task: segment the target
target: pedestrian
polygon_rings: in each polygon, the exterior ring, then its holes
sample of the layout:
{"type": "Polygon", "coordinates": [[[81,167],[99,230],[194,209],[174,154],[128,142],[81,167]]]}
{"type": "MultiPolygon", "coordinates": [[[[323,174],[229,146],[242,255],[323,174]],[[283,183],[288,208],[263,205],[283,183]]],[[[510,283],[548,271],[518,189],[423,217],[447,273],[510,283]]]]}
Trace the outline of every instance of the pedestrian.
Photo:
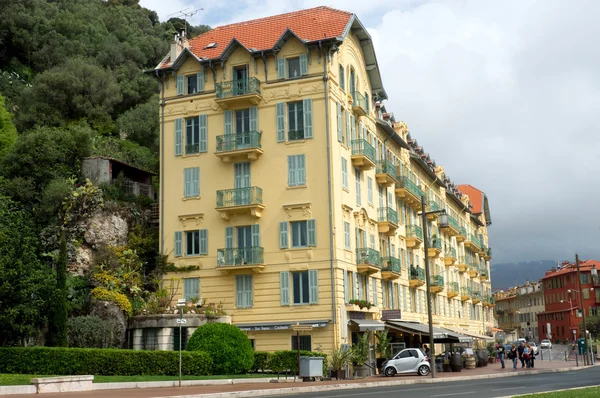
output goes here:
{"type": "Polygon", "coordinates": [[[527,368],[530,368],[530,346],[526,344],[524,345],[523,354],[523,361],[524,361],[527,368]]]}
{"type": "Polygon", "coordinates": [[[505,355],[505,349],[503,345],[501,344],[500,344],[497,349],[498,358],[500,359],[501,364],[501,368],[504,369],[505,367],[504,357],[505,355]]]}
{"type": "Polygon", "coordinates": [[[537,353],[535,352],[534,347],[530,345],[530,367],[533,368],[534,368],[534,366],[535,356],[539,354],[539,352],[537,353]]]}
{"type": "Polygon", "coordinates": [[[517,348],[515,344],[512,344],[512,346],[508,354],[508,358],[512,360],[514,370],[517,370],[517,362],[518,352],[517,348]]]}
{"type": "Polygon", "coordinates": [[[521,362],[522,365],[521,368],[525,367],[525,364],[523,356],[524,348],[524,342],[521,342],[517,350],[518,352],[518,357],[521,362]]]}
{"type": "Polygon", "coordinates": [[[429,357],[430,356],[430,352],[431,352],[429,348],[425,343],[423,346],[423,350],[424,349],[426,355],[429,357]]]}

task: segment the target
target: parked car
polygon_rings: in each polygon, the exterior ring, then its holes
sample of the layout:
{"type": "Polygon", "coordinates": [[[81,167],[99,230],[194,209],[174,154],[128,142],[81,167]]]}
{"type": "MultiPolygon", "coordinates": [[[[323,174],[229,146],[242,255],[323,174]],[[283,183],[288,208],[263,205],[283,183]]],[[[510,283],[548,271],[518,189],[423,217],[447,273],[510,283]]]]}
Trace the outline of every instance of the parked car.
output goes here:
{"type": "Polygon", "coordinates": [[[397,374],[416,373],[422,376],[427,376],[431,370],[428,357],[420,348],[408,348],[399,352],[391,359],[384,362],[382,366],[385,376],[391,377],[397,374]]]}
{"type": "Polygon", "coordinates": [[[545,349],[550,349],[552,348],[552,344],[550,340],[549,339],[545,339],[543,340],[542,340],[540,345],[542,349],[547,348],[545,349]]]}
{"type": "Polygon", "coordinates": [[[539,347],[537,346],[535,342],[529,342],[529,343],[532,347],[534,354],[534,355],[538,355],[539,351],[539,347]]]}

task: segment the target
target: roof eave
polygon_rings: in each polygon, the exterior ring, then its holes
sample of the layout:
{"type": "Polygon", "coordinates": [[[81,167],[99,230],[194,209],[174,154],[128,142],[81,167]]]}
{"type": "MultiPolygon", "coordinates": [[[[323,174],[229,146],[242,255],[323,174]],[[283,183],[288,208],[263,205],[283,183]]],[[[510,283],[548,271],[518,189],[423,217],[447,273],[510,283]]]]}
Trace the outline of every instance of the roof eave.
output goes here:
{"type": "Polygon", "coordinates": [[[377,125],[381,127],[388,135],[391,138],[402,148],[406,149],[410,149],[408,145],[402,138],[388,123],[381,119],[377,118],[376,119],[377,125]]]}
{"type": "Polygon", "coordinates": [[[411,159],[415,160],[415,163],[424,171],[428,174],[433,181],[433,182],[437,184],[441,187],[445,187],[445,185],[437,176],[428,166],[419,156],[411,152],[410,155],[411,159]]]}

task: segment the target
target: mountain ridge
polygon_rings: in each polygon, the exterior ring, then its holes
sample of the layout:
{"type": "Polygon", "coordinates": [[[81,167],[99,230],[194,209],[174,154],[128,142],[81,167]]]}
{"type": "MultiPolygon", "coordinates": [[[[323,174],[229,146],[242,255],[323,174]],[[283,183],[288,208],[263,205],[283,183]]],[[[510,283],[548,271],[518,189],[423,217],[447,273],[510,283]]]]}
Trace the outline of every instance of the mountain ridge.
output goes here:
{"type": "Polygon", "coordinates": [[[536,261],[527,261],[507,263],[491,264],[491,278],[493,290],[506,290],[510,288],[524,284],[528,281],[537,281],[545,275],[545,272],[558,265],[557,260],[540,260],[536,261]]]}

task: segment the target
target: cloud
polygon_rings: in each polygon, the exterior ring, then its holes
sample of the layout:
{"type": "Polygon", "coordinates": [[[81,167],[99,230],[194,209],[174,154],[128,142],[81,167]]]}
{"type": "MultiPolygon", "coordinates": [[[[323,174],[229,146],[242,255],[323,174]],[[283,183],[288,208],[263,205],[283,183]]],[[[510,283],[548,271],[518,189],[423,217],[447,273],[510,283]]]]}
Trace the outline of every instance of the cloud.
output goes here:
{"type": "Polygon", "coordinates": [[[236,2],[234,14],[230,2],[177,0],[166,3],[156,0],[142,0],[140,4],[157,10],[161,18],[179,7],[205,7],[194,23],[216,25],[270,15],[324,4],[356,13],[372,35],[386,91],[390,97],[385,106],[400,120],[406,121],[412,133],[456,183],[469,183],[485,191],[489,198],[494,223],[490,228],[490,244],[494,249],[493,262],[503,262],[569,258],[577,250],[582,258],[600,257],[600,217],[596,209],[596,198],[600,193],[597,177],[600,165],[595,159],[600,148],[598,111],[600,107],[600,54],[596,41],[600,34],[600,2],[592,0],[562,1],[509,0],[498,2],[475,0],[407,0],[391,2],[382,0],[361,1],[321,0],[266,1],[250,0],[236,2]]]}

